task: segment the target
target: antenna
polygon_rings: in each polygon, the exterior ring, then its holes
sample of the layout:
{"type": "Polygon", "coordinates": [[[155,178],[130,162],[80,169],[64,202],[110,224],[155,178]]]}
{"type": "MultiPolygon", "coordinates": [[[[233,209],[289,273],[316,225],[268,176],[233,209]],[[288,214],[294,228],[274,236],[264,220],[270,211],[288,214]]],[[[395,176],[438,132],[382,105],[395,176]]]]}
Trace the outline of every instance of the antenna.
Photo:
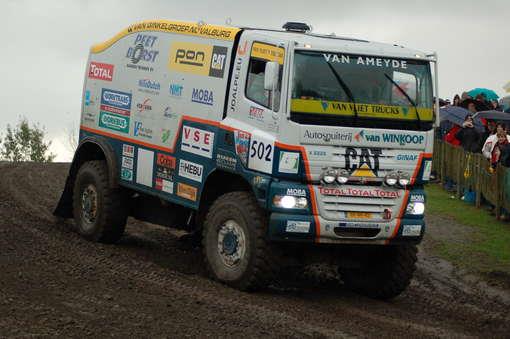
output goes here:
{"type": "Polygon", "coordinates": [[[225,24],[228,26],[231,26],[232,22],[232,18],[231,17],[227,17],[225,20],[225,24]]]}

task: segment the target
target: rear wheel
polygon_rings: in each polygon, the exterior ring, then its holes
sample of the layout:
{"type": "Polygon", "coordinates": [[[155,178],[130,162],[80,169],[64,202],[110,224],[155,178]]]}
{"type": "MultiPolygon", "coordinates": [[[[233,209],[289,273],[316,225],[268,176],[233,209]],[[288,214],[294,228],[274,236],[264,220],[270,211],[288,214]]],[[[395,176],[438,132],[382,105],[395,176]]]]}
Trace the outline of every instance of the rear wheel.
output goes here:
{"type": "Polygon", "coordinates": [[[339,272],[342,280],[347,287],[359,293],[373,298],[382,299],[390,299],[396,297],[408,287],[416,267],[417,255],[417,249],[415,245],[401,245],[399,246],[387,246],[374,248],[368,251],[368,255],[363,254],[361,268],[340,268],[339,272]]]}
{"type": "Polygon", "coordinates": [[[252,194],[248,192],[231,192],[223,195],[216,200],[210,208],[205,219],[203,233],[203,248],[206,264],[212,276],[217,280],[242,290],[252,290],[263,287],[268,284],[273,276],[272,273],[273,261],[271,244],[266,240],[267,216],[259,206],[252,194]]]}
{"type": "Polygon", "coordinates": [[[124,232],[128,214],[127,205],[125,195],[119,187],[114,189],[109,186],[107,166],[105,161],[90,161],[83,164],[78,171],[75,182],[73,194],[73,209],[75,222],[78,232],[88,240],[107,243],[113,243],[119,240],[124,232]]]}

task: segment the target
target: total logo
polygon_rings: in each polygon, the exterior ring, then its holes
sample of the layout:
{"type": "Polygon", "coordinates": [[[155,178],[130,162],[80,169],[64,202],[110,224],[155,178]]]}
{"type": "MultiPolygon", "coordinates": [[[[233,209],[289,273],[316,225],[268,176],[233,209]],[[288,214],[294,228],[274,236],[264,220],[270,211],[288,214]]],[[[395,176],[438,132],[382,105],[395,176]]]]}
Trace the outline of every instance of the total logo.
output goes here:
{"type": "Polygon", "coordinates": [[[110,64],[95,62],[91,62],[89,67],[89,71],[88,76],[89,78],[107,81],[112,81],[113,79],[114,69],[114,65],[110,64]]]}
{"type": "Polygon", "coordinates": [[[213,91],[210,90],[193,88],[191,101],[194,102],[207,105],[211,105],[212,106],[214,104],[213,91]]]}

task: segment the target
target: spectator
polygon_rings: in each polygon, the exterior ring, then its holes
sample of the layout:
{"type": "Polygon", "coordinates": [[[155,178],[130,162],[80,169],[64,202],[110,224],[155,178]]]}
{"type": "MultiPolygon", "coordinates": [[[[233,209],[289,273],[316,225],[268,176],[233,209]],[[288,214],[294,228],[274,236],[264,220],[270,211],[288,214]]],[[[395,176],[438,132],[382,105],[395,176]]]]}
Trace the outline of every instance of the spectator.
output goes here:
{"type": "Polygon", "coordinates": [[[509,143],[508,136],[505,130],[499,132],[497,132],[496,136],[497,138],[497,142],[493,149],[491,153],[491,168],[495,169],[500,160],[503,153],[506,155],[508,152],[507,148],[508,148],[509,143]]]}
{"type": "Polygon", "coordinates": [[[466,101],[464,100],[472,99],[472,98],[467,92],[463,92],[461,95],[461,102],[466,101]]]}
{"type": "MultiPolygon", "coordinates": [[[[498,133],[503,134],[503,132],[506,136],[506,127],[503,123],[498,123],[496,126],[496,134],[493,134],[488,137],[485,142],[482,148],[482,153],[485,158],[490,159],[491,159],[493,149],[497,143],[498,140],[497,135],[498,133]]],[[[507,135],[507,138],[510,142],[510,136],[507,135]]]]}
{"type": "Polygon", "coordinates": [[[456,137],[457,132],[459,132],[461,128],[459,125],[454,125],[448,132],[444,137],[444,141],[453,145],[458,146],[461,144],[459,140],[456,137]]]}
{"type": "Polygon", "coordinates": [[[480,140],[480,134],[475,130],[474,125],[473,118],[471,115],[467,115],[465,119],[461,129],[457,132],[455,136],[457,140],[459,140],[461,145],[464,149],[466,151],[474,153],[479,152],[480,140]]]}
{"type": "Polygon", "coordinates": [[[453,99],[453,104],[451,105],[455,106],[459,106],[460,104],[460,100],[461,102],[460,96],[457,94],[456,94],[453,99]]]}
{"type": "Polygon", "coordinates": [[[483,133],[481,133],[479,141],[480,141],[480,145],[479,149],[483,151],[483,148],[484,144],[488,137],[496,133],[496,129],[497,123],[493,120],[489,120],[481,119],[485,129],[483,133]]]}

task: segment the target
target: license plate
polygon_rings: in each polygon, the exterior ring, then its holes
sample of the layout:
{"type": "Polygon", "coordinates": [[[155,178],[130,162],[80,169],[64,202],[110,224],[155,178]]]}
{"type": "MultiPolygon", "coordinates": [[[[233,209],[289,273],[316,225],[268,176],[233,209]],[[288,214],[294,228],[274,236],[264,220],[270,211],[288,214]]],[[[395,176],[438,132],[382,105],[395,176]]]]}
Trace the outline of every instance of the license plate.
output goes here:
{"type": "Polygon", "coordinates": [[[350,219],[371,219],[372,217],[372,213],[368,212],[347,212],[347,218],[350,219]]]}

